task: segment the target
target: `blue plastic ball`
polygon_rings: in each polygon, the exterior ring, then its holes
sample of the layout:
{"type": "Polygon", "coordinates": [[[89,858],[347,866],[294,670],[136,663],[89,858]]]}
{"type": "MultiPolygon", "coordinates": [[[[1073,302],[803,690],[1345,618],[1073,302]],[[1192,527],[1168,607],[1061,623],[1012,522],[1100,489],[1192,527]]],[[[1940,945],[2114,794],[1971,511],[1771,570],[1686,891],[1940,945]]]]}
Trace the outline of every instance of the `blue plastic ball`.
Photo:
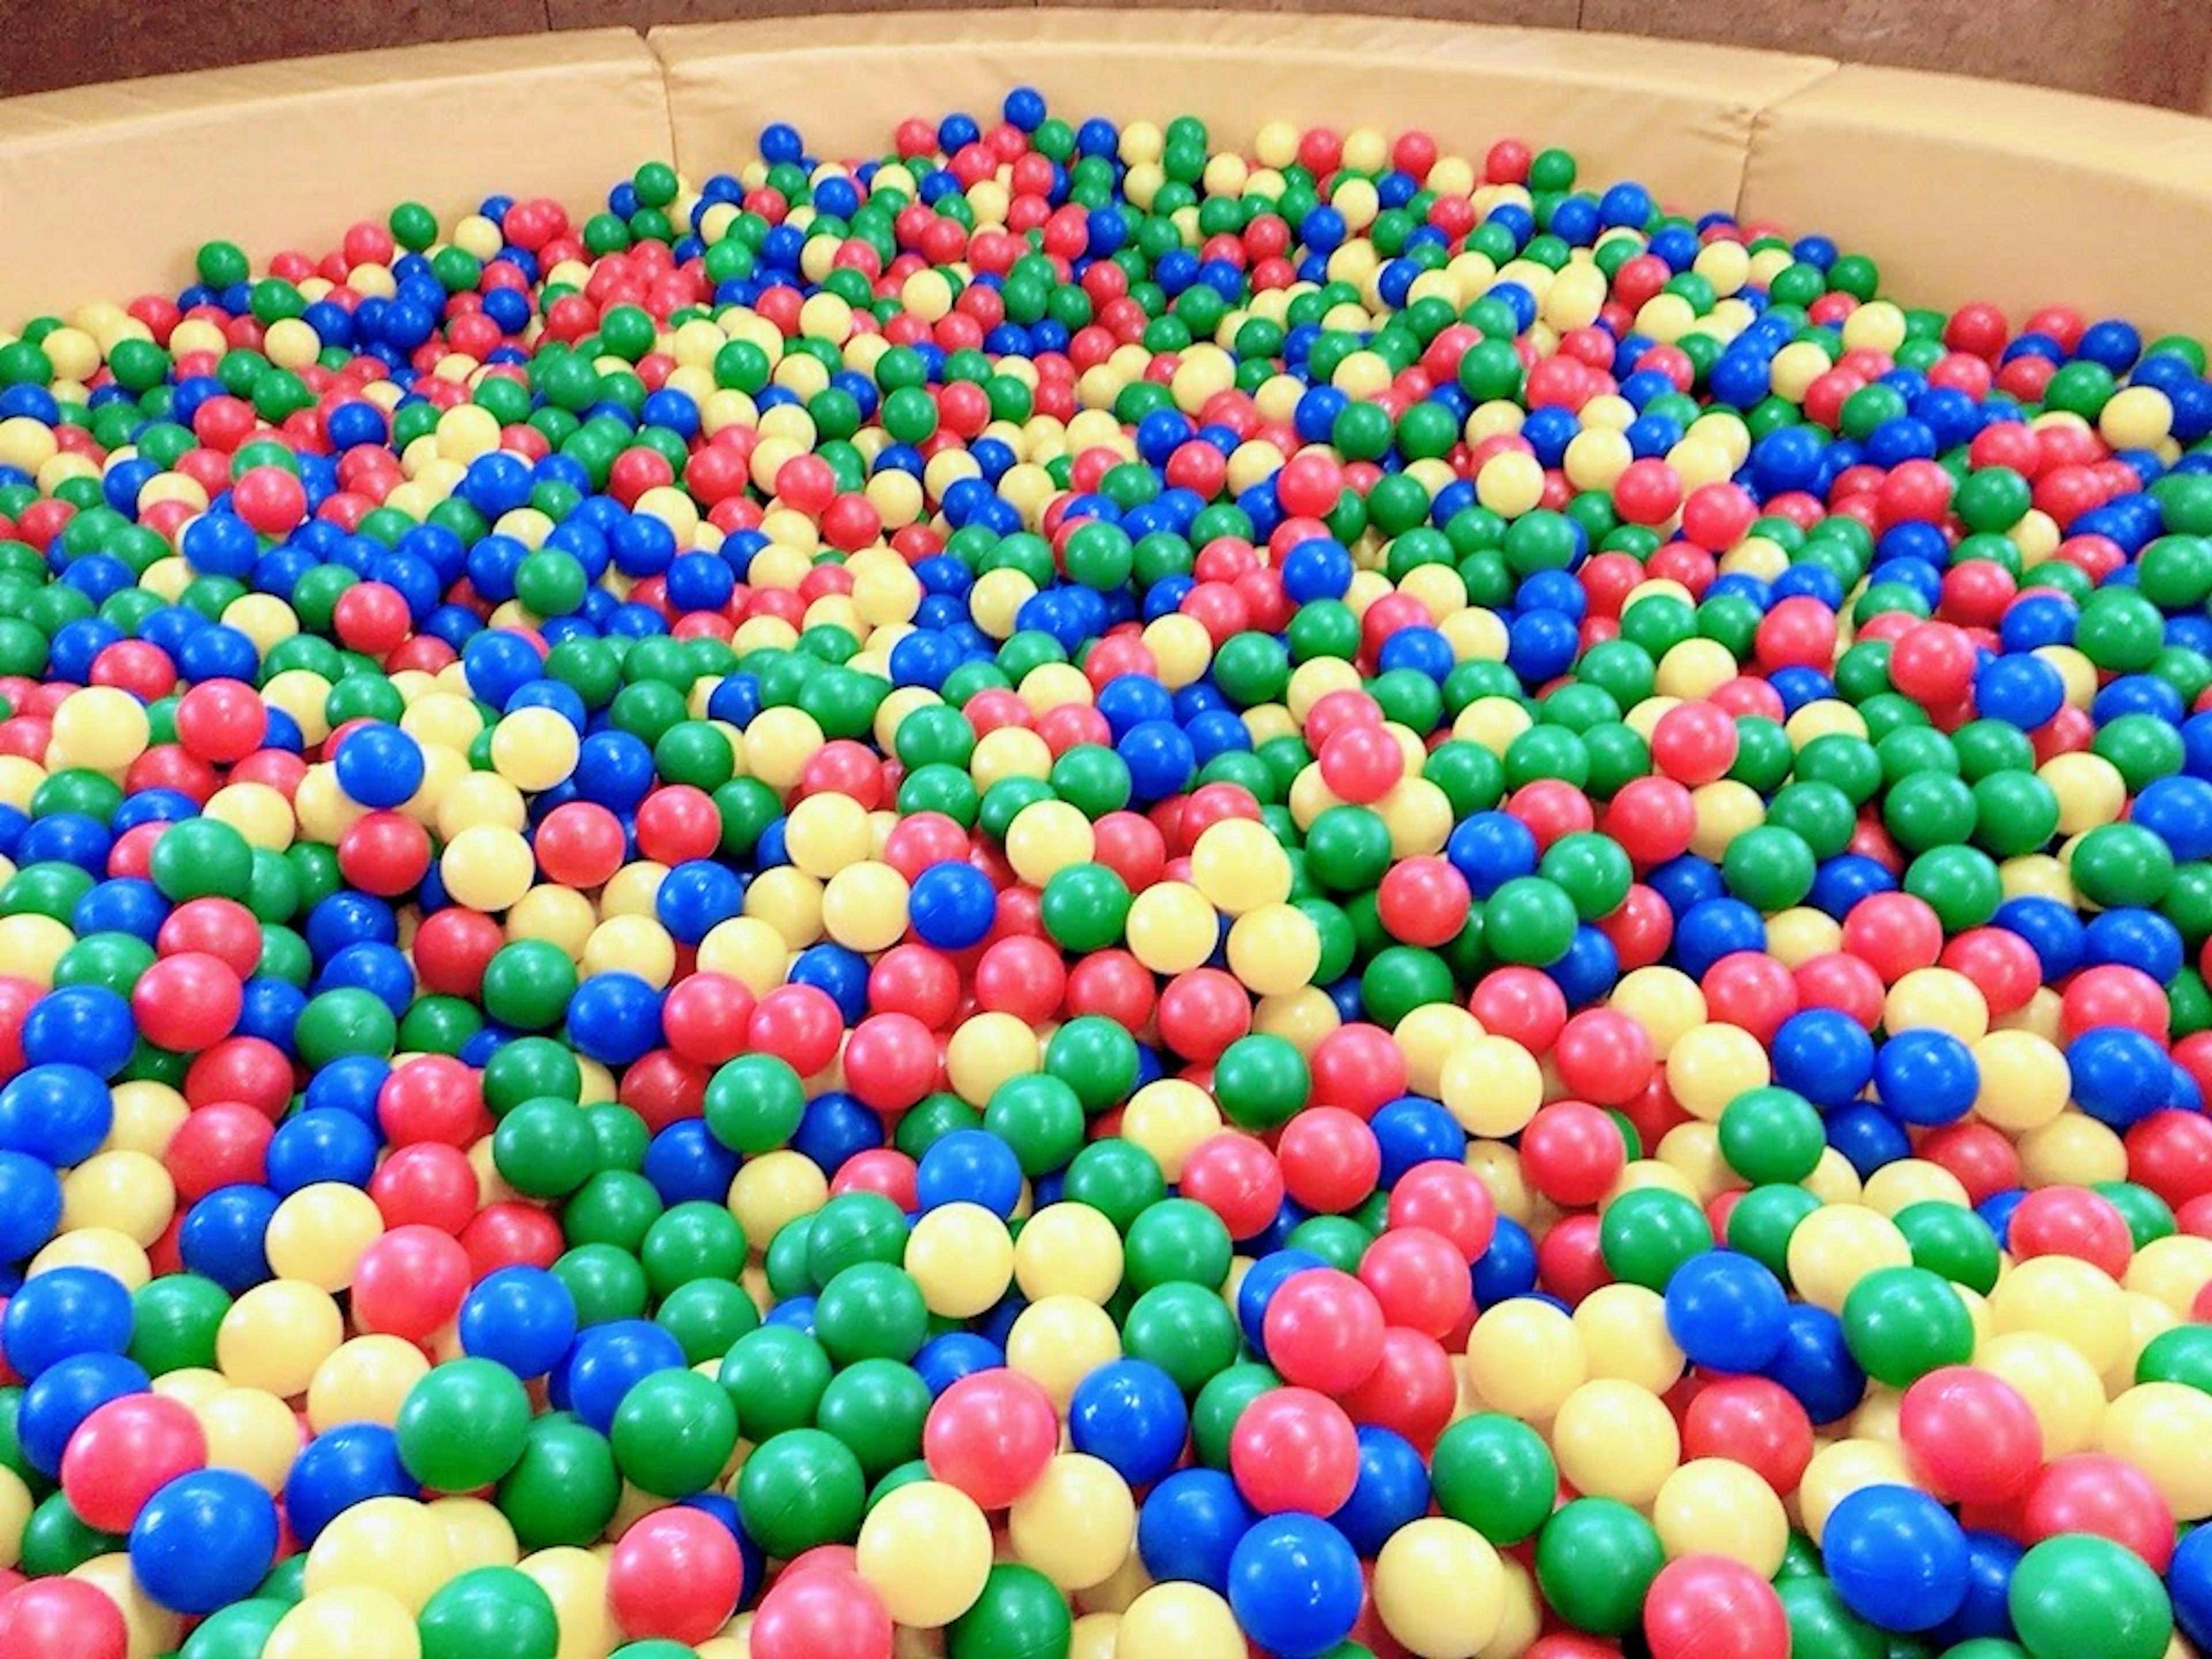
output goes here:
{"type": "Polygon", "coordinates": [[[206,1613],[249,1595],[267,1574],[279,1542],[276,1508],[269,1492],[248,1475],[229,1468],[210,1468],[181,1474],[157,1490],[143,1508],[129,1532],[128,1555],[135,1578],[154,1601],[174,1611],[190,1614],[206,1613]]]}

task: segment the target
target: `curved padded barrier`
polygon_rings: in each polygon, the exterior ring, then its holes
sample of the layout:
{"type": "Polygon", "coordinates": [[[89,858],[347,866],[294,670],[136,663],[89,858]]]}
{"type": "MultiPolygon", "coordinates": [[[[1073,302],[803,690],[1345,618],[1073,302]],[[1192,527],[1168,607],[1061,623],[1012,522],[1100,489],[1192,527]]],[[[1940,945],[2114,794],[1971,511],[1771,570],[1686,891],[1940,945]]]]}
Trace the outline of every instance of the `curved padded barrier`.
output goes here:
{"type": "Polygon", "coordinates": [[[658,29],[647,40],[619,29],[368,52],[0,101],[0,195],[10,234],[0,253],[0,320],[181,284],[198,240],[226,235],[262,256],[285,246],[328,246],[351,220],[410,197],[454,215],[492,190],[550,194],[586,210],[641,160],[672,155],[696,178],[744,156],[766,120],[794,120],[824,154],[876,152],[897,117],[915,110],[988,109],[1010,83],[1039,84],[1066,114],[1158,118],[1194,111],[1238,143],[1273,118],[1429,128],[1450,146],[1474,150],[1508,133],[1574,149],[1593,183],[1632,175],[1685,211],[1732,206],[1793,231],[1821,230],[1880,259],[1898,298],[1930,306],[1991,297],[2015,312],[2054,301],[2212,336],[2212,122],[2102,100],[1948,77],[1841,66],[1822,58],[1567,32],[1357,17],[1054,9],[850,15],[658,29]]]}
{"type": "Polygon", "coordinates": [[[1817,228],[1876,257],[1897,294],[1944,303],[1986,297],[2021,314],[2039,305],[2063,301],[2097,315],[2123,315],[2148,328],[2212,335],[2212,120],[2071,94],[1923,73],[1850,66],[1769,108],[1753,142],[1742,203],[1746,214],[1773,218],[1795,229],[1817,228]]]}
{"type": "Polygon", "coordinates": [[[823,154],[864,154],[882,146],[896,116],[913,111],[991,110],[1009,84],[1032,83],[1070,120],[1092,113],[1159,120],[1188,112],[1206,119],[1217,142],[1244,143],[1264,122],[1287,117],[1346,126],[1426,127],[1448,148],[1481,149],[1508,133],[1573,149],[1592,178],[1640,177],[1669,200],[1701,210],[1735,202],[1754,122],[1762,108],[1832,74],[1831,60],[1563,32],[1347,17],[1059,10],[1025,14],[927,12],[659,28],[648,38],[665,65],[680,165],[696,174],[742,156],[765,120],[793,120],[823,154]]]}
{"type": "Polygon", "coordinates": [[[600,201],[611,180],[671,149],[666,106],[657,64],[643,41],[627,29],[605,30],[345,54],[29,96],[0,103],[0,207],[10,228],[0,243],[0,324],[190,282],[191,249],[209,237],[229,237],[260,257],[290,246],[328,248],[354,220],[414,198],[449,216],[471,210],[490,191],[555,195],[570,204],[600,201]]]}

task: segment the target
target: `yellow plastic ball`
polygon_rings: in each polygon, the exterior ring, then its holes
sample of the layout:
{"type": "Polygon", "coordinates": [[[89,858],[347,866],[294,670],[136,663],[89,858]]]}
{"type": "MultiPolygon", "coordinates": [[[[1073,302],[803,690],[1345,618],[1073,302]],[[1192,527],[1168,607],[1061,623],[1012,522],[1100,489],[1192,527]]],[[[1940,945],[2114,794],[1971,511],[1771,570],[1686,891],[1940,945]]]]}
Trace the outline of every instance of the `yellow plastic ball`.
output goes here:
{"type": "Polygon", "coordinates": [[[1222,1129],[1224,1120],[1213,1097],[1182,1078],[1163,1078],[1142,1086],[1124,1109],[1121,1135],[1152,1155],[1169,1182],[1179,1182],[1186,1159],[1200,1143],[1222,1129]]]}
{"type": "Polygon", "coordinates": [[[1541,1069],[1534,1055],[1511,1038],[1487,1034],[1476,1036],[1455,1051],[1444,1063],[1441,1078],[1443,1103],[1468,1133],[1500,1139],[1517,1133],[1527,1126],[1543,1103],[1544,1086],[1541,1069]]]}
{"type": "Polygon", "coordinates": [[[1180,1581],[1157,1584],[1143,1592],[1121,1613],[1112,1649],[1113,1659],[1247,1659],[1249,1650],[1230,1603],[1202,1584],[1180,1581]]]}
{"type": "Polygon", "coordinates": [[[267,1227],[264,1247],[271,1270],[281,1279],[300,1281],[331,1294],[349,1287],[361,1256],[385,1231],[383,1215],[365,1190],[342,1182],[316,1182],[290,1194],[279,1204],[267,1227]]]}
{"type": "Polygon", "coordinates": [[[955,1487],[929,1480],[898,1487],[879,1499],[863,1522],[857,1543],[856,1567],[897,1625],[938,1629],[965,1613],[980,1596],[994,1557],[991,1522],[972,1498],[955,1487]]]}
{"type": "Polygon", "coordinates": [[[1613,993],[1611,1006],[1635,1020],[1650,1035],[1656,1055],[1663,1061],[1669,1058],[1675,1044],[1687,1033],[1705,1025],[1707,1011],[1705,997],[1696,981],[1675,968],[1656,965],[1638,969],[1623,976],[1613,993]]]}
{"type": "Polygon", "coordinates": [[[1292,867],[1281,845],[1264,825],[1249,819],[1230,818],[1209,825],[1197,838],[1191,854],[1192,881],[1205,898],[1223,914],[1237,918],[1264,906],[1281,905],[1288,900],[1292,884],[1292,867]]]}
{"type": "Polygon", "coordinates": [[[2212,1397],[2189,1385],[2168,1382],[2148,1382],[2127,1389],[2111,1401],[2102,1424],[2102,1449],[2133,1463],[2152,1479],[2179,1521],[2196,1522],[2212,1515],[2212,1397]]]}
{"type": "Polygon", "coordinates": [[[302,1583],[309,1597],[335,1589],[380,1590],[414,1614],[453,1572],[453,1550],[444,1526],[427,1505],[403,1498],[373,1498],[343,1510],[326,1525],[308,1551],[302,1583]]]}
{"type": "Polygon", "coordinates": [[[2099,1373],[2081,1353],[2055,1337],[2041,1331],[2024,1330],[1995,1335],[1977,1346],[1973,1364],[2008,1382],[2026,1399],[2041,1427],[2046,1462],[2098,1446],[2107,1400],[2099,1373]]]}
{"type": "Polygon", "coordinates": [[[1553,1423],[1551,1439],[1562,1475],[1586,1496],[1609,1498],[1639,1507],[1650,1503],[1680,1461],[1680,1433],[1673,1417],[1659,1397],[1630,1382],[1599,1377],[1585,1382],[1563,1401],[1553,1423]]]}
{"type": "Polygon", "coordinates": [[[1022,1310],[1007,1334],[1007,1367],[1037,1383],[1063,1413],[1078,1384],[1095,1369],[1121,1357],[1120,1333],[1112,1318],[1100,1304],[1073,1295],[1057,1295],[1036,1301],[1022,1310]]]}
{"type": "Polygon", "coordinates": [[[216,1364],[234,1385],[262,1389],[283,1399],[304,1393],[318,1368],[343,1340],[343,1320],[331,1294],[315,1285],[298,1280],[278,1279],[249,1288],[226,1311],[216,1333],[216,1364]]]}
{"type": "Polygon", "coordinates": [[[1310,986],[1321,961],[1322,943],[1317,927],[1305,914],[1287,903],[1272,903],[1246,912],[1235,921],[1230,930],[1226,949],[1230,969],[1244,986],[1261,996],[1290,994],[1310,986]]]}
{"type": "Polygon", "coordinates": [[[1086,1454],[1066,1453],[1053,1457],[1031,1487],[1011,1506],[1007,1536],[1018,1557],[1067,1593],[1087,1589],[1110,1578],[1129,1558],[1135,1537],[1136,1506],[1127,1483],[1109,1464],[1086,1454]]]}
{"type": "Polygon", "coordinates": [[[94,685],[74,691],[64,698],[51,717],[54,754],[47,764],[60,761],[69,765],[104,772],[122,771],[147,750],[150,738],[150,720],[146,707],[130,693],[117,687],[94,685]]]}
{"type": "Polygon", "coordinates": [[[1034,1303],[1048,1297],[1069,1296],[1103,1305],[1120,1285],[1124,1266],[1121,1235],[1103,1213],[1086,1205],[1071,1202],[1048,1205],[1028,1218],[1013,1242],[1012,1268],[1016,1283],[1025,1300],[1034,1303]]]}
{"type": "Polygon", "coordinates": [[[921,1215],[908,1236],[903,1259],[904,1270],[914,1279],[932,1314],[955,1319],[971,1319],[1002,1299],[1014,1274],[1015,1247],[1005,1224],[994,1212],[975,1203],[958,1202],[941,1206],[921,1215]]]}
{"type": "Polygon", "coordinates": [[[1990,1011],[1980,990],[1962,974],[1943,968],[1923,968],[1908,971],[1887,992],[1882,1024],[1892,1034],[1915,1028],[1941,1030],[1972,1045],[1988,1033],[1990,1011]]]}
{"type": "Polygon", "coordinates": [[[528,842],[515,830],[489,823],[477,823],[463,830],[447,843],[440,859],[440,875],[449,895],[458,903],[484,912],[503,911],[513,906],[528,892],[536,877],[535,860],[528,842]]]}
{"type": "Polygon", "coordinates": [[[848,865],[829,879],[822,896],[823,927],[829,938],[847,949],[867,954],[886,950],[903,935],[907,927],[908,882],[893,866],[871,860],[848,865]]]}
{"type": "Polygon", "coordinates": [[[536,707],[521,708],[501,718],[492,731],[490,754],[495,770],[518,788],[532,793],[548,790],[567,780],[574,770],[580,746],[580,737],[568,720],[550,708],[536,707]]]}
{"type": "Polygon", "coordinates": [[[275,1395],[258,1388],[228,1387],[192,1407],[207,1439],[210,1465],[239,1469],[273,1492],[281,1488],[301,1449],[301,1426],[290,1407],[275,1395]]]}
{"type": "Polygon", "coordinates": [[[1074,805],[1058,800],[1037,800],[1020,810],[1008,826],[1005,845],[1007,860],[1022,880],[1040,887],[1061,869],[1091,860],[1095,850],[1095,835],[1090,821],[1074,805]]]}
{"type": "Polygon", "coordinates": [[[1389,1633],[1419,1659],[1474,1659],[1496,1636],[1505,1614],[1505,1574],[1495,1547],[1472,1527],[1444,1516],[1419,1518],[1392,1534],[1376,1560],[1372,1588],[1376,1611],[1389,1633]]]}
{"type": "Polygon", "coordinates": [[[604,1659],[621,1639],[607,1606],[606,1588],[607,1569],[605,1555],[574,1547],[562,1547],[533,1553],[520,1562],[518,1569],[544,1590],[554,1607],[560,1638],[555,1659],[604,1659]]]}
{"type": "Polygon", "coordinates": [[[1672,1044],[1664,1066],[1668,1088],[1685,1110],[1706,1121],[1717,1121],[1723,1111],[1736,1097],[1768,1083],[1771,1072],[1765,1048],[1750,1032],[1733,1024],[1711,1022],[1686,1031],[1672,1044]]]}
{"type": "Polygon", "coordinates": [[[1789,1273],[1802,1299],[1833,1312],[1839,1311],[1851,1288],[1876,1268],[1911,1265],[1911,1245],[1893,1222],[1877,1211],[1858,1204],[1828,1204],[1808,1215],[1791,1235],[1785,1256],[1789,1273]]]}
{"type": "Polygon", "coordinates": [[[457,1571],[466,1571],[487,1566],[514,1566],[520,1555],[513,1525],[496,1506],[484,1498],[456,1495],[436,1498],[427,1506],[445,1531],[457,1571]]]}
{"type": "Polygon", "coordinates": [[[118,1233],[142,1248],[151,1246],[167,1228],[176,1209],[175,1184],[159,1158],[142,1151],[116,1146],[114,1132],[111,1131],[110,1149],[88,1158],[63,1178],[63,1231],[94,1229],[118,1233]]]}
{"type": "Polygon", "coordinates": [[[1589,1377],[1628,1382],[1650,1394],[1662,1394],[1676,1382],[1687,1361],[1667,1328],[1663,1297],[1644,1286],[1622,1282],[1597,1287],[1576,1307],[1572,1321],[1584,1355],[1589,1377]]]}
{"type": "Polygon", "coordinates": [[[1727,1458],[1708,1457],[1685,1462],[1665,1479],[1653,1502],[1652,1520],[1669,1558],[1694,1553],[1717,1554],[1741,1562],[1763,1577],[1771,1577],[1781,1564],[1789,1536],[1789,1520],[1780,1498],[1764,1480],[1748,1468],[1727,1458]]]}
{"type": "Polygon", "coordinates": [[[1165,881],[1145,888],[1135,895],[1125,922],[1125,934],[1131,953],[1155,974],[1180,974],[1202,965],[1211,956],[1219,939],[1217,913],[1197,888],[1182,882],[1165,881]]]}
{"type": "Polygon", "coordinates": [[[2021,1261],[2002,1274],[1988,1297],[1993,1329],[1999,1336],[2030,1331],[2052,1336],[2081,1356],[2100,1375],[2112,1368],[2124,1354],[2129,1337],[2129,1317],[2121,1287],[2095,1267],[2073,1258],[2051,1255],[2021,1261]]]}
{"type": "Polygon", "coordinates": [[[408,1392],[430,1369],[429,1360],[416,1344],[395,1336],[372,1334],[354,1338],[337,1347],[318,1367],[307,1387],[307,1400],[308,1424],[319,1433],[350,1420],[393,1425],[408,1392]]]}
{"type": "Polygon", "coordinates": [[[260,1659],[413,1659],[422,1651],[422,1638],[416,1628],[413,1610],[381,1590],[349,1586],[306,1596],[278,1620],[260,1659]]]}
{"type": "Polygon", "coordinates": [[[855,799],[830,792],[809,795],[793,807],[786,821],[786,846],[792,862],[806,873],[823,880],[871,856],[872,840],[866,809],[855,799]]]}
{"type": "Polygon", "coordinates": [[[947,1048],[947,1073],[951,1089],[963,1099],[981,1107],[1007,1079],[1036,1071],[1039,1062],[1039,1038],[1030,1026],[1009,1013],[986,1011],[967,1018],[952,1034],[947,1048]]]}
{"type": "Polygon", "coordinates": [[[1589,1374],[1582,1338],[1569,1314],[1548,1303],[1528,1298],[1511,1298],[1483,1310],[1470,1330],[1466,1346],[1468,1381],[1477,1398],[1489,1408],[1530,1423],[1548,1422],[1589,1374]]]}

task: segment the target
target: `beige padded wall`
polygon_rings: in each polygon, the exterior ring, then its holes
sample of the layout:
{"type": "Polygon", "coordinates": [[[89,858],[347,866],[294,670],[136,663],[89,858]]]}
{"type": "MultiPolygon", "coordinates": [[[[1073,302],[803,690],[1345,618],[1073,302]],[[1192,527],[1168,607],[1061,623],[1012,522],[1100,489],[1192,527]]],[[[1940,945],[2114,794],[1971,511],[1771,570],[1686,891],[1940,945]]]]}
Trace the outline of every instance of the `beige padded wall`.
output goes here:
{"type": "Polygon", "coordinates": [[[649,38],[665,64],[680,162],[696,175],[741,160],[767,121],[794,121],[823,154],[878,154],[900,114],[963,108],[988,116],[1008,86],[1030,82],[1071,120],[1090,113],[1162,120],[1188,112],[1209,120],[1215,141],[1243,143],[1270,118],[1429,129],[1446,145],[1480,150],[1506,134],[1573,148],[1595,177],[1642,177],[1674,204],[1695,211],[1734,204],[1753,122],[1761,107],[1831,73],[1826,59],[1560,32],[1346,17],[1056,10],[1029,14],[935,12],[810,18],[655,29],[649,38]]]}
{"type": "Polygon", "coordinates": [[[2212,122],[2079,97],[1789,56],[1573,33],[1347,17],[1056,10],[823,16],[655,30],[649,43],[623,29],[368,52],[0,101],[1,327],[40,313],[183,283],[196,241],[230,236],[260,258],[289,245],[328,247],[349,222],[414,196],[451,216],[493,191],[555,194],[581,212],[640,161],[673,154],[695,178],[744,159],[764,122],[791,118],[826,153],[876,152],[900,114],[963,106],[988,116],[1008,85],[1035,82],[1070,117],[1205,115],[1220,142],[1243,143],[1267,118],[1431,128],[1447,144],[1477,150],[1504,133],[1575,149],[1594,183],[1635,175],[1686,211],[1732,204],[1793,230],[1823,230],[1878,258],[1899,298],[1935,306],[1990,296],[2016,311],[2055,300],[2212,337],[2212,122]]]}
{"type": "Polygon", "coordinates": [[[596,204],[614,179],[671,149],[666,108],[655,59],[635,33],[605,30],[339,55],[31,96],[0,103],[0,200],[18,246],[0,249],[0,322],[189,282],[191,248],[209,237],[233,238],[259,257],[291,245],[331,246],[348,224],[410,198],[457,215],[493,191],[556,195],[576,209],[596,204]]]}
{"type": "Polygon", "coordinates": [[[1887,286],[1905,301],[1943,305],[1985,297],[2021,313],[2055,301],[2127,317],[2152,330],[2181,329],[2212,337],[2212,122],[2106,100],[1913,72],[1850,66],[1778,102],[1762,118],[1752,147],[1742,203],[1745,213],[1830,234],[1881,261],[1887,286]]]}

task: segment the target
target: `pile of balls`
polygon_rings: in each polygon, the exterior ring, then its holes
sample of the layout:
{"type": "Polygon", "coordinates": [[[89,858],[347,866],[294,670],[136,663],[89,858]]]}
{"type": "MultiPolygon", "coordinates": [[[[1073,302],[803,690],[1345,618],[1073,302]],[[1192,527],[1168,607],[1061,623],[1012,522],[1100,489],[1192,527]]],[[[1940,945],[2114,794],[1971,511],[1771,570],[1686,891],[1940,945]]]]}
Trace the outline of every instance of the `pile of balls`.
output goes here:
{"type": "Polygon", "coordinates": [[[1070,125],[1017,89],[996,120],[906,121],[881,159],[833,165],[775,126],[742,170],[693,184],[647,165],[590,216],[501,197],[450,225],[406,204],[320,256],[204,246],[191,286],[0,335],[0,1652],[11,1659],[2166,1659],[2212,1635],[2212,394],[2203,345],[2071,312],[1906,309],[1865,257],[1581,181],[1568,154],[1278,124],[1227,149],[1200,123],[1070,125]]]}

